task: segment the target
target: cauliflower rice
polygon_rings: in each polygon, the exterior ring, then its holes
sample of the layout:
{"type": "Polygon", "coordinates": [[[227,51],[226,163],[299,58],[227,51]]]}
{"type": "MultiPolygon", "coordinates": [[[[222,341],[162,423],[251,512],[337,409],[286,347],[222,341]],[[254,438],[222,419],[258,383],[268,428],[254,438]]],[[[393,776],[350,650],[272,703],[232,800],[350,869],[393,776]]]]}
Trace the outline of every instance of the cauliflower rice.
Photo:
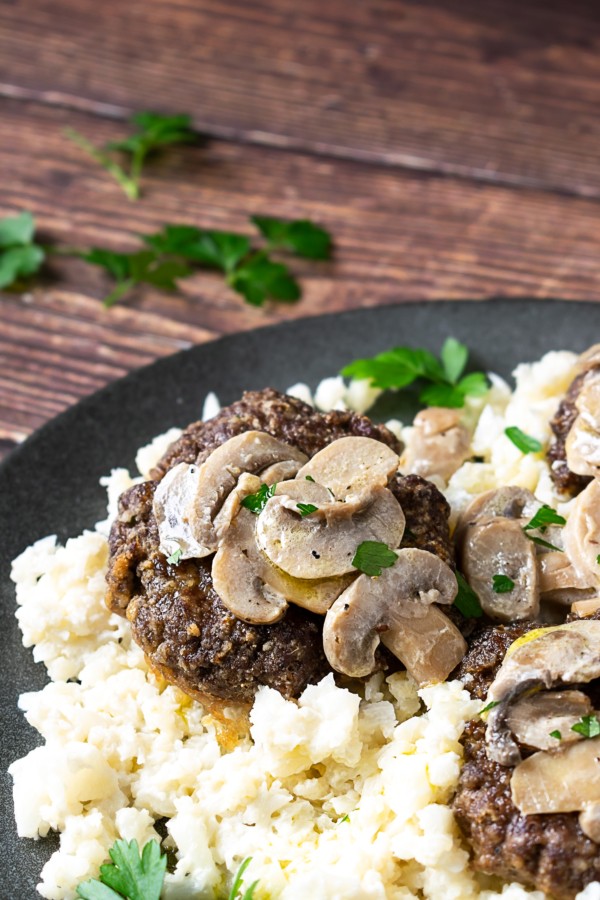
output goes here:
{"type": "MultiPolygon", "coordinates": [[[[164,819],[176,866],[165,878],[164,900],[226,897],[231,878],[245,857],[252,856],[247,880],[259,879],[255,900],[399,900],[544,899],[545,894],[472,873],[468,854],[448,805],[457,784],[462,755],[460,739],[466,722],[482,709],[457,680],[419,690],[405,673],[373,676],[355,692],[336,686],[332,675],[305,690],[298,702],[288,701],[271,688],[260,688],[250,715],[250,734],[229,751],[221,747],[218,722],[201,706],[151,672],[124,619],[109,613],[104,603],[107,535],[119,494],[135,481],[121,468],[104,480],[109,496],[109,517],[60,547],[53,536],[37,541],[14,561],[12,575],[17,587],[18,617],[24,643],[46,667],[51,680],[40,692],[22,694],[19,706],[45,743],[11,765],[18,834],[32,838],[60,831],[60,846],[42,870],[38,893],[51,900],[71,900],[79,882],[96,875],[115,839],[160,840],[154,822],[164,819]]],[[[575,354],[553,351],[538,362],[516,368],[516,391],[495,375],[487,397],[467,401],[465,416],[473,431],[472,452],[484,461],[465,463],[442,487],[456,516],[474,494],[506,484],[522,485],[567,516],[570,506],[557,500],[542,454],[522,455],[503,433],[507,425],[516,425],[544,443],[549,439],[549,422],[569,382],[575,354]]],[[[332,378],[321,382],[313,397],[307,385],[295,385],[289,392],[324,409],[349,407],[363,412],[378,394],[364,383],[332,378]]],[[[136,462],[142,479],[180,430],[174,428],[138,452],[136,462]]],[[[600,900],[600,884],[594,883],[579,895],[580,900],[600,900]]],[[[205,419],[218,412],[218,399],[210,394],[205,403],[205,419]]],[[[401,437],[408,432],[398,421],[387,424],[401,437]]]]}

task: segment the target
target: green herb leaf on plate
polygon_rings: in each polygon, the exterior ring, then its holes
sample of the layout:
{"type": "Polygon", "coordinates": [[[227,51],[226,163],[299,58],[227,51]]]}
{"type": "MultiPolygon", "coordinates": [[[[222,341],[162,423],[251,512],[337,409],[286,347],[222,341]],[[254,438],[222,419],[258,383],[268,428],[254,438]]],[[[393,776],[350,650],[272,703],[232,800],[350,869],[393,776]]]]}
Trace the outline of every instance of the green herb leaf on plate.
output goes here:
{"type": "Polygon", "coordinates": [[[559,741],[562,740],[562,735],[560,731],[558,730],[553,730],[553,731],[549,733],[549,736],[554,738],[559,741]]]}
{"type": "Polygon", "coordinates": [[[480,710],[480,715],[484,714],[488,712],[498,705],[500,701],[490,701],[489,703],[480,710]]]}
{"type": "Polygon", "coordinates": [[[167,556],[167,561],[169,564],[178,565],[180,561],[183,552],[181,548],[177,548],[168,558],[167,556]]]}
{"type": "Polygon", "coordinates": [[[596,715],[592,714],[581,717],[580,721],[571,726],[571,730],[587,738],[594,738],[600,735],[600,721],[596,715]]]}
{"type": "Polygon", "coordinates": [[[358,547],[351,564],[357,569],[367,575],[372,577],[376,577],[380,575],[383,568],[391,567],[397,560],[397,556],[395,552],[388,547],[385,543],[374,541],[363,541],[358,547]]]}
{"type": "Polygon", "coordinates": [[[479,598],[475,591],[474,591],[460,572],[456,570],[455,575],[458,585],[458,592],[453,604],[466,618],[478,618],[482,616],[483,612],[479,598]]]}
{"type": "Polygon", "coordinates": [[[495,593],[501,594],[510,592],[514,589],[515,585],[514,581],[507,576],[502,574],[494,574],[492,580],[492,588],[495,593]]]}
{"type": "Polygon", "coordinates": [[[252,857],[247,857],[241,864],[235,876],[230,892],[228,896],[228,900],[253,900],[254,894],[259,881],[257,880],[251,883],[242,895],[243,877],[248,867],[252,861],[252,857]]]}
{"type": "Polygon", "coordinates": [[[540,452],[542,448],[541,442],[525,433],[516,426],[510,426],[505,429],[505,434],[517,448],[524,454],[540,452]]]}
{"type": "Polygon", "coordinates": [[[257,492],[246,496],[241,500],[241,505],[255,514],[260,514],[266,505],[269,499],[275,495],[277,484],[269,486],[263,483],[257,492]]]}
{"type": "Polygon", "coordinates": [[[167,854],[162,854],[158,843],[153,840],[147,842],[140,857],[138,841],[117,840],[109,852],[112,863],[100,866],[100,879],[92,879],[79,885],[77,889],[77,895],[85,900],[111,900],[122,897],[128,900],[159,900],[163,884],[167,861],[167,854]]]}
{"type": "Polygon", "coordinates": [[[296,505],[302,517],[307,516],[317,511],[318,511],[318,507],[312,504],[298,503],[296,505]]]}

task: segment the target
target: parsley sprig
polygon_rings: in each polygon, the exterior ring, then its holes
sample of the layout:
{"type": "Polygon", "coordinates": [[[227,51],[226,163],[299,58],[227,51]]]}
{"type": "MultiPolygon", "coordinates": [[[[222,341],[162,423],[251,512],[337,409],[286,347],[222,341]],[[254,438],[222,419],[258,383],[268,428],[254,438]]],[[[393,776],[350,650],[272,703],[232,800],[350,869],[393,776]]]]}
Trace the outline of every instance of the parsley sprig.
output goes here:
{"type": "Polygon", "coordinates": [[[429,382],[428,386],[421,388],[419,400],[426,405],[459,408],[463,407],[467,396],[475,397],[484,395],[489,389],[487,378],[483,372],[476,372],[464,375],[469,355],[467,347],[454,338],[450,337],[443,344],[439,359],[428,350],[421,348],[397,347],[370,358],[356,360],[342,369],[341,375],[358,379],[368,379],[373,386],[385,389],[403,389],[417,382],[429,382]]]}
{"type": "Polygon", "coordinates": [[[67,136],[105,169],[116,181],[130,200],[137,200],[140,195],[140,181],[143,167],[149,155],[166,146],[193,142],[197,139],[191,125],[191,118],[187,115],[173,115],[167,116],[148,111],[133,114],[130,120],[135,129],[133,134],[122,139],[108,142],[97,148],[85,136],[70,128],[65,131],[67,136]],[[115,152],[129,158],[129,164],[127,169],[119,163],[115,157],[115,152]]]}
{"type": "Polygon", "coordinates": [[[259,881],[255,879],[242,894],[243,878],[246,870],[252,861],[252,857],[247,857],[242,862],[235,876],[230,892],[228,896],[228,900],[253,900],[255,891],[259,881]]]}
{"type": "Polygon", "coordinates": [[[524,454],[541,452],[542,448],[541,442],[527,434],[516,426],[510,426],[505,429],[505,434],[518,449],[524,454]]]}
{"type": "Polygon", "coordinates": [[[544,503],[528,523],[523,527],[523,531],[530,540],[536,544],[550,550],[561,551],[562,549],[530,532],[537,530],[544,535],[549,525],[565,526],[567,520],[551,507],[544,503]]]}
{"type": "Polygon", "coordinates": [[[318,507],[313,504],[307,503],[297,503],[296,505],[302,517],[305,517],[317,511],[318,511],[318,507]]]}
{"type": "Polygon", "coordinates": [[[93,248],[89,251],[81,253],[80,257],[87,262],[102,268],[114,278],[116,283],[113,289],[103,300],[103,305],[108,308],[113,305],[136,286],[143,283],[152,285],[162,290],[173,291],[177,289],[176,279],[191,275],[193,270],[182,261],[171,259],[163,259],[151,250],[126,254],[100,248],[93,248]]]}
{"type": "Polygon", "coordinates": [[[515,586],[515,582],[507,576],[503,574],[495,574],[492,578],[492,588],[493,592],[500,594],[511,592],[515,586]]]}
{"type": "Polygon", "coordinates": [[[25,211],[15,216],[7,217],[0,221],[0,289],[12,286],[21,279],[36,273],[45,259],[45,250],[34,241],[35,221],[31,213],[25,211]]]}
{"type": "Polygon", "coordinates": [[[600,736],[600,721],[597,716],[592,714],[590,715],[582,716],[580,720],[571,726],[571,730],[582,735],[586,738],[594,738],[600,736]]]}
{"type": "Polygon", "coordinates": [[[161,853],[159,845],[155,840],[147,841],[140,856],[138,841],[117,840],[108,853],[113,863],[101,865],[99,879],[91,879],[79,885],[77,889],[78,896],[84,900],[152,900],[159,900],[167,863],[167,855],[161,853]]]}
{"type": "Polygon", "coordinates": [[[241,505],[253,513],[257,515],[261,513],[265,507],[269,499],[274,496],[276,490],[277,484],[275,483],[270,486],[263,483],[257,492],[248,495],[241,500],[241,505]]]}
{"type": "Polygon", "coordinates": [[[479,598],[477,594],[471,587],[463,575],[457,570],[455,574],[458,586],[458,591],[453,604],[466,618],[480,618],[483,614],[483,612],[479,598]]]}
{"type": "Polygon", "coordinates": [[[351,564],[357,569],[367,575],[373,577],[380,576],[383,568],[391,567],[398,559],[397,554],[384,543],[376,541],[363,541],[358,547],[351,564]]]}

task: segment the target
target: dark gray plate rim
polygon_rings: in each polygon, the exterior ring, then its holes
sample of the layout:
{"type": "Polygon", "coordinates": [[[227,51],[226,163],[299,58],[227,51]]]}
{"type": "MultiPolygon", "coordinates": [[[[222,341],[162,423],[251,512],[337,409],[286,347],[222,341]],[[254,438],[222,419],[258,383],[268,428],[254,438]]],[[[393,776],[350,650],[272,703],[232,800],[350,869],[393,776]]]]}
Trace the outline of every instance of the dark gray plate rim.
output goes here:
{"type": "MultiPolygon", "coordinates": [[[[52,838],[42,841],[18,840],[14,829],[10,780],[5,771],[10,762],[39,743],[16,706],[19,692],[39,689],[45,681],[43,667],[34,665],[31,652],[22,647],[14,616],[14,590],[8,576],[11,559],[31,542],[51,532],[63,540],[104,517],[104,492],[97,480],[115,466],[132,467],[136,448],[172,425],[183,426],[200,416],[204,395],[214,389],[223,404],[234,401],[244,389],[258,389],[270,385],[281,390],[301,380],[314,387],[321,378],[336,374],[346,362],[399,345],[423,346],[436,352],[449,334],[465,342],[471,350],[470,367],[491,370],[508,377],[517,362],[534,360],[550,349],[582,350],[600,338],[600,303],[495,298],[490,301],[438,301],[434,303],[408,303],[300,319],[237,334],[185,350],[136,371],[89,396],[42,427],[0,464],[0,645],[4,666],[0,687],[2,722],[0,798],[2,802],[4,871],[10,873],[11,897],[34,898],[39,872],[57,842],[52,838]]],[[[380,417],[403,409],[381,403],[380,417]]]]}

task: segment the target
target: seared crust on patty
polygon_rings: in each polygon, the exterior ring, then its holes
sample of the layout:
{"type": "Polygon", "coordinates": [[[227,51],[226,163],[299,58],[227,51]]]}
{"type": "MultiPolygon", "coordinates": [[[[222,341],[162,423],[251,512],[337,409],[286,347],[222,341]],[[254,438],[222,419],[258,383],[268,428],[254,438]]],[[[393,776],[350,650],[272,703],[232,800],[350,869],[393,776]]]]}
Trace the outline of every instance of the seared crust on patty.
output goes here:
{"type": "MultiPolygon", "coordinates": [[[[478,717],[468,723],[462,739],[465,750],[465,758],[452,808],[459,825],[472,847],[474,867],[481,871],[532,886],[562,900],[570,900],[590,882],[600,879],[600,847],[583,833],[578,822],[578,813],[522,815],[512,802],[510,784],[513,769],[488,760],[485,741],[485,723],[478,717]]],[[[469,652],[454,674],[463,681],[473,696],[483,701],[512,641],[534,628],[539,627],[535,622],[507,626],[483,626],[472,640],[469,652]]]]}

